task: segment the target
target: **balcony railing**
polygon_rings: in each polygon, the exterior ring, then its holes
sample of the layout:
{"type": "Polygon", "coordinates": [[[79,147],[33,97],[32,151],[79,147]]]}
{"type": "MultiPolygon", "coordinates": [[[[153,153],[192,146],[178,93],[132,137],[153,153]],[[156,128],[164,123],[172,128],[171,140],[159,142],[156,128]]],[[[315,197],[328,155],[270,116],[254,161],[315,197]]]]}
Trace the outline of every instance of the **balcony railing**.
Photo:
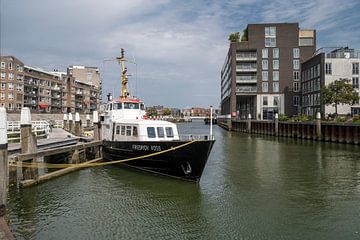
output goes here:
{"type": "Polygon", "coordinates": [[[236,66],[236,71],[240,72],[253,71],[257,71],[257,64],[241,64],[236,66]]]}
{"type": "Polygon", "coordinates": [[[241,61],[256,60],[257,59],[257,55],[256,52],[241,52],[236,54],[236,59],[237,61],[241,61]]]}
{"type": "Polygon", "coordinates": [[[247,92],[245,93],[252,92],[257,92],[257,87],[255,86],[237,86],[236,88],[236,92],[247,92]]]}
{"type": "Polygon", "coordinates": [[[255,75],[243,75],[241,76],[236,76],[236,81],[239,82],[257,82],[257,76],[255,75]]]}

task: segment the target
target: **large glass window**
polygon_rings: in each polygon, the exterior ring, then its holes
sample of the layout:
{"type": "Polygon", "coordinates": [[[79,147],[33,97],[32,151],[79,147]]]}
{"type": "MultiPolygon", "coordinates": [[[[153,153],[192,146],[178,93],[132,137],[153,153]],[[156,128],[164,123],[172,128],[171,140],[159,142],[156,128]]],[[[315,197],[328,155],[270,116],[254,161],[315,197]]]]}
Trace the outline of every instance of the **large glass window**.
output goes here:
{"type": "Polygon", "coordinates": [[[300,90],[300,86],[299,82],[294,82],[293,85],[293,91],[295,92],[299,92],[300,90]]]}
{"type": "Polygon", "coordinates": [[[276,47],[276,27],[265,27],[265,47],[276,47]]]}
{"type": "Polygon", "coordinates": [[[262,80],[264,81],[268,81],[268,71],[262,71],[262,80]]]}
{"type": "Polygon", "coordinates": [[[268,68],[268,60],[262,60],[262,68],[263,70],[267,70],[268,68]]]}
{"type": "Polygon", "coordinates": [[[279,71],[273,71],[273,81],[279,81],[279,71]]]}
{"type": "Polygon", "coordinates": [[[294,71],[293,74],[293,80],[295,81],[299,81],[300,76],[299,71],[294,71]]]}
{"type": "Polygon", "coordinates": [[[133,129],[133,136],[137,136],[138,134],[137,127],[134,126],[133,129]]]}
{"type": "Polygon", "coordinates": [[[156,136],[155,132],[155,128],[153,127],[147,127],[147,133],[149,138],[155,138],[156,136]]]}
{"type": "Polygon", "coordinates": [[[130,126],[126,126],[126,136],[131,136],[131,131],[132,127],[130,126]]]}
{"type": "Polygon", "coordinates": [[[300,64],[299,60],[293,60],[293,68],[296,70],[300,69],[300,64]]]}
{"type": "Polygon", "coordinates": [[[124,109],[139,109],[139,103],[131,103],[125,102],[124,105],[124,109]]]}
{"type": "Polygon", "coordinates": [[[274,96],[273,99],[273,104],[274,106],[278,106],[279,104],[279,96],[274,96]]]}
{"type": "Polygon", "coordinates": [[[273,82],[273,92],[279,92],[279,82],[273,82]]]}
{"type": "Polygon", "coordinates": [[[268,104],[268,96],[263,96],[263,106],[267,106],[268,104]]]}
{"type": "Polygon", "coordinates": [[[300,58],[300,49],[298,48],[294,48],[293,51],[293,58],[300,58]]]}
{"type": "Polygon", "coordinates": [[[118,109],[122,109],[122,103],[114,103],[114,107],[113,108],[114,110],[118,109]]]}
{"type": "Polygon", "coordinates": [[[330,63],[325,63],[325,74],[330,75],[332,74],[332,64],[330,63]]]}
{"type": "Polygon", "coordinates": [[[360,74],[359,73],[359,63],[353,63],[352,66],[352,73],[356,75],[360,74]]]}
{"type": "Polygon", "coordinates": [[[278,70],[279,68],[279,60],[273,60],[273,68],[274,70],[278,70]]]}
{"type": "Polygon", "coordinates": [[[121,126],[121,135],[125,136],[125,126],[121,126]]]}
{"type": "Polygon", "coordinates": [[[166,135],[169,139],[170,138],[174,137],[174,135],[172,127],[167,127],[165,128],[166,134],[166,135]]]}
{"type": "Polygon", "coordinates": [[[299,38],[299,46],[313,46],[314,42],[313,38],[299,38]]]}
{"type": "Polygon", "coordinates": [[[279,58],[279,48],[273,48],[273,58],[279,58]]]}
{"type": "Polygon", "coordinates": [[[262,92],[268,92],[268,82],[262,82],[262,92]]]}
{"type": "Polygon", "coordinates": [[[162,127],[157,127],[157,133],[159,138],[164,138],[165,134],[164,133],[164,128],[162,127]]]}
{"type": "Polygon", "coordinates": [[[268,49],[266,48],[264,49],[262,49],[262,58],[268,58],[268,49]]]}
{"type": "Polygon", "coordinates": [[[299,96],[294,96],[293,99],[293,104],[294,106],[298,106],[300,104],[300,100],[299,96]]]}
{"type": "Polygon", "coordinates": [[[359,89],[359,77],[353,77],[352,80],[352,84],[354,88],[359,89]]]}
{"type": "Polygon", "coordinates": [[[120,134],[120,126],[117,126],[116,129],[116,133],[117,135],[120,134]]]}

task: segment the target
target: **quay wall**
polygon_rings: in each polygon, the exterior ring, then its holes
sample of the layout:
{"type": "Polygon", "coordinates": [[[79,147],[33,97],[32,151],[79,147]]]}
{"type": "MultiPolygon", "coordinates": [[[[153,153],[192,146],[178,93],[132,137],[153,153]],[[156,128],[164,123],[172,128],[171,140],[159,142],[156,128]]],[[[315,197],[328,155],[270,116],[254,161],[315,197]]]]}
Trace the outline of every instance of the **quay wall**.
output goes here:
{"type": "Polygon", "coordinates": [[[231,122],[224,120],[218,120],[218,125],[223,128],[230,131],[240,132],[252,134],[271,135],[271,136],[288,137],[300,139],[306,139],[311,140],[332,142],[352,144],[360,144],[360,124],[356,123],[337,123],[321,122],[320,120],[309,122],[285,122],[269,121],[247,120],[231,120],[231,122]]]}
{"type": "MultiPolygon", "coordinates": [[[[60,113],[59,114],[41,113],[31,113],[31,117],[32,121],[41,121],[46,120],[44,121],[57,120],[63,120],[64,114],[60,113]]],[[[10,121],[20,121],[20,113],[7,113],[7,120],[10,121]]],[[[86,114],[80,114],[80,118],[83,123],[86,123],[86,114]]],[[[92,113],[88,115],[90,115],[90,119],[92,119],[92,113]]],[[[75,115],[74,113],[73,115],[75,115]]]]}

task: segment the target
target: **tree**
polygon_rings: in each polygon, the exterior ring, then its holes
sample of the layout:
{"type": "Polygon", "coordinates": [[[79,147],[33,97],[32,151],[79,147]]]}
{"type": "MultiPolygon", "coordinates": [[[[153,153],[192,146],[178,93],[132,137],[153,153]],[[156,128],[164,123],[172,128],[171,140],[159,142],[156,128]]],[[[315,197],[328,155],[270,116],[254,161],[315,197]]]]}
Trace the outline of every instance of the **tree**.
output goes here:
{"type": "Polygon", "coordinates": [[[171,115],[171,110],[169,108],[165,108],[167,109],[164,109],[163,114],[164,116],[168,116],[171,115]]]}
{"type": "Polygon", "coordinates": [[[321,92],[322,96],[322,102],[327,105],[333,104],[335,108],[335,114],[337,117],[337,108],[338,104],[348,104],[353,105],[359,98],[358,94],[352,86],[353,85],[349,84],[350,80],[346,79],[338,79],[340,80],[336,80],[323,88],[321,92]]]}
{"type": "Polygon", "coordinates": [[[233,32],[235,33],[231,33],[229,36],[228,40],[231,42],[238,42],[240,38],[240,33],[238,32],[233,32]]]}
{"type": "Polygon", "coordinates": [[[157,111],[155,107],[153,107],[147,110],[147,114],[150,118],[150,115],[152,117],[157,116],[157,111]]]}

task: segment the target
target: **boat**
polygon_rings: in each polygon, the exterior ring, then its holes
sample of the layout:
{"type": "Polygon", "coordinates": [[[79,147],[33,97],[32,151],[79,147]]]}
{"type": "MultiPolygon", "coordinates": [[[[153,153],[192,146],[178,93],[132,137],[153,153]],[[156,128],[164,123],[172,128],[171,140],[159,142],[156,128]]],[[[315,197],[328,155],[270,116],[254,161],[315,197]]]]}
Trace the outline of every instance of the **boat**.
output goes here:
{"type": "Polygon", "coordinates": [[[199,182],[211,151],[215,140],[211,129],[209,135],[195,135],[191,134],[183,135],[179,134],[176,124],[162,120],[152,120],[147,118],[144,102],[130,94],[127,85],[129,81],[125,64],[127,60],[124,56],[124,49],[121,49],[121,56],[116,58],[121,67],[122,72],[121,79],[121,93],[119,97],[114,99],[109,95],[107,105],[106,103],[104,116],[101,123],[101,131],[103,142],[103,157],[105,161],[125,160],[119,165],[133,168],[144,171],[168,176],[191,181],[199,182]]]}

